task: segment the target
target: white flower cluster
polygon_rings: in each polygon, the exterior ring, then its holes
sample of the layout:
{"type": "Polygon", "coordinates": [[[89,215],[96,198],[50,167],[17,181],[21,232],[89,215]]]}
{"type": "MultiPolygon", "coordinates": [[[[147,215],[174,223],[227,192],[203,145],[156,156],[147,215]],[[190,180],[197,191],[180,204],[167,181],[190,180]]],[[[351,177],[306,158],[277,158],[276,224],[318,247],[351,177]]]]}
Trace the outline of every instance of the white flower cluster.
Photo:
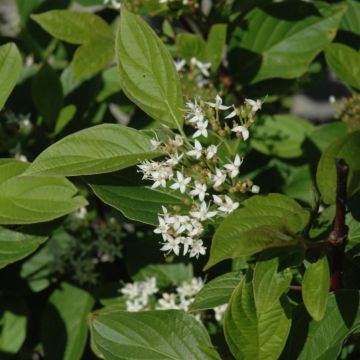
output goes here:
{"type": "Polygon", "coordinates": [[[114,9],[117,10],[119,10],[121,7],[121,0],[104,0],[103,3],[105,5],[109,6],[114,9]]]}
{"type": "MultiPolygon", "coordinates": [[[[195,82],[199,88],[202,88],[209,84],[209,81],[211,64],[210,62],[203,62],[194,57],[193,56],[190,60],[190,69],[194,71],[196,73],[195,78],[195,82]]],[[[181,59],[175,62],[176,71],[181,72],[186,69],[187,64],[185,59],[181,59]]]]}
{"type": "MultiPolygon", "coordinates": [[[[218,110],[226,110],[231,107],[223,105],[221,97],[217,96],[214,102],[208,102],[201,105],[196,101],[187,103],[186,119],[187,123],[196,127],[193,135],[194,143],[190,144],[188,140],[179,135],[172,136],[165,141],[161,141],[157,138],[150,140],[155,150],[160,148],[167,153],[167,157],[161,161],[145,161],[137,166],[143,174],[143,179],[152,181],[152,189],[161,187],[171,191],[180,191],[191,205],[190,210],[185,214],[178,211],[174,213],[167,208],[163,206],[158,218],[159,224],[154,232],[162,236],[163,240],[161,250],[168,254],[172,252],[178,256],[182,252],[182,256],[197,257],[206,253],[206,248],[202,239],[206,228],[204,223],[210,221],[216,216],[225,217],[239,207],[239,203],[233,197],[238,190],[242,192],[249,191],[255,193],[259,192],[259,188],[250,181],[241,184],[237,178],[243,160],[237,153],[232,161],[223,164],[217,156],[218,146],[213,144],[205,147],[197,138],[208,137],[209,128],[209,122],[205,117],[204,105],[216,113],[218,119],[218,110]]],[[[236,125],[231,132],[238,132],[240,126],[236,125]]],[[[244,129],[242,138],[246,140],[248,136],[244,135],[244,129]]]]}
{"type": "MultiPolygon", "coordinates": [[[[201,278],[194,278],[190,281],[184,282],[174,290],[176,292],[165,292],[160,295],[156,283],[156,277],[152,277],[142,282],[127,283],[120,291],[123,295],[126,301],[127,311],[132,312],[144,311],[153,309],[162,310],[167,310],[171,309],[188,311],[190,306],[193,302],[197,294],[205,284],[201,278]],[[150,301],[152,296],[154,301],[150,301]]],[[[222,321],[227,304],[214,308],[215,318],[218,322],[222,321]]],[[[195,317],[200,320],[200,314],[196,314],[195,317]]]]}

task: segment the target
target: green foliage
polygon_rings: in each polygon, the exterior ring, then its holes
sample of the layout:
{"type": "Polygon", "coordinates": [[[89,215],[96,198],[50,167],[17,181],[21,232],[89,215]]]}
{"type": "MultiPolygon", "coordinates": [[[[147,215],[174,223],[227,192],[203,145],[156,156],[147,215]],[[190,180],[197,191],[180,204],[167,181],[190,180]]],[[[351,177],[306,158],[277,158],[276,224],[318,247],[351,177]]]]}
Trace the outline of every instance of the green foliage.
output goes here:
{"type": "Polygon", "coordinates": [[[335,159],[344,159],[350,167],[350,171],[348,179],[348,195],[349,197],[356,193],[360,188],[360,180],[359,176],[360,164],[360,160],[358,156],[360,149],[360,131],[356,131],[333,142],[326,148],[322,155],[318,165],[316,176],[317,184],[322,195],[324,202],[328,204],[335,203],[336,187],[336,176],[335,159]]]}
{"type": "Polygon", "coordinates": [[[269,309],[261,311],[256,308],[253,290],[253,285],[250,280],[244,278],[233,293],[225,315],[224,331],[226,339],[232,353],[237,360],[256,358],[257,359],[278,359],[285,345],[286,339],[290,330],[291,323],[290,314],[290,307],[285,297],[276,301],[269,309]]]}
{"type": "Polygon", "coordinates": [[[20,75],[22,68],[22,59],[20,54],[15,44],[11,43],[0,46],[0,83],[2,84],[0,90],[0,110],[2,109],[8,97],[15,86],[18,79],[20,75]]]}
{"type": "Polygon", "coordinates": [[[183,121],[181,110],[183,105],[179,78],[172,59],[168,51],[165,46],[150,27],[137,16],[132,14],[124,9],[122,13],[116,41],[116,52],[118,67],[123,89],[127,96],[144,111],[155,119],[173,128],[181,129],[183,121]]]}
{"type": "Polygon", "coordinates": [[[328,261],[326,256],[322,256],[314,263],[309,264],[304,274],[302,286],[302,295],[305,307],[314,320],[319,321],[324,317],[330,284],[330,273],[328,261]]]}
{"type": "Polygon", "coordinates": [[[106,359],[117,359],[126,358],[130,356],[134,359],[143,359],[144,357],[154,359],[164,358],[175,359],[221,359],[213,348],[206,330],[203,325],[191,316],[181,311],[172,310],[139,312],[140,313],[133,313],[103,308],[105,309],[91,315],[90,322],[94,345],[98,352],[106,359]],[[156,337],[156,343],[153,342],[156,337]]]}
{"type": "Polygon", "coordinates": [[[270,194],[266,196],[255,196],[247,200],[242,203],[243,207],[237,210],[232,214],[220,225],[215,234],[212,243],[210,258],[206,266],[208,268],[225,259],[239,257],[237,256],[251,255],[268,248],[287,247],[297,244],[299,240],[294,236],[305,227],[309,219],[309,213],[294,201],[286,196],[278,194],[270,194]]]}
{"type": "Polygon", "coordinates": [[[26,171],[26,175],[47,175],[66,176],[89,175],[114,171],[134,165],[145,159],[150,159],[161,154],[152,150],[149,136],[143,132],[122,126],[111,124],[105,124],[82,130],[63,139],[53,145],[40,154],[26,171]]]}

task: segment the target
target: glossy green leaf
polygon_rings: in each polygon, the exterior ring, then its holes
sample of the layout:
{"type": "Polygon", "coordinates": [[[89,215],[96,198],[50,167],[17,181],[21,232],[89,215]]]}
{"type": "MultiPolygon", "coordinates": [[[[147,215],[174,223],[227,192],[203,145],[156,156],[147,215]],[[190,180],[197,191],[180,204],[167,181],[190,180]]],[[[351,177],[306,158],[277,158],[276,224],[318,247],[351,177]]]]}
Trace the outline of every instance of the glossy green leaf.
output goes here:
{"type": "Polygon", "coordinates": [[[49,125],[54,126],[63,105],[63,94],[62,87],[58,74],[48,64],[44,64],[33,78],[32,87],[32,95],[35,106],[39,113],[44,119],[45,122],[49,125]]]}
{"type": "Polygon", "coordinates": [[[122,88],[127,96],[144,111],[153,118],[173,128],[181,128],[183,123],[183,115],[181,109],[183,109],[183,105],[180,82],[173,60],[166,47],[153,31],[139,16],[132,14],[124,8],[121,13],[120,25],[117,33],[116,46],[116,53],[122,88]]]}
{"type": "Polygon", "coordinates": [[[93,314],[90,319],[92,338],[93,344],[106,360],[125,359],[151,359],[156,360],[160,359],[195,360],[204,360],[215,359],[220,360],[219,356],[213,348],[208,334],[204,326],[192,316],[182,311],[174,310],[168,310],[137,312],[126,312],[104,308],[104,309],[93,314]]]}
{"type": "Polygon", "coordinates": [[[211,63],[212,71],[216,71],[218,68],[220,66],[224,50],[226,44],[227,26],[226,24],[216,24],[211,27],[206,44],[205,51],[206,56],[206,60],[211,63]]]}
{"type": "Polygon", "coordinates": [[[302,146],[307,136],[314,128],[312,124],[298,117],[289,115],[277,115],[273,116],[267,116],[262,118],[257,127],[256,125],[251,141],[251,146],[258,151],[266,155],[287,158],[295,158],[300,156],[303,154],[303,150],[302,146]]]}
{"type": "Polygon", "coordinates": [[[182,263],[176,263],[172,264],[151,264],[144,267],[132,277],[136,281],[144,281],[151,277],[155,277],[157,286],[161,288],[180,285],[184,282],[192,281],[193,275],[193,269],[191,264],[186,265],[182,263]]]}
{"type": "Polygon", "coordinates": [[[217,229],[213,238],[210,254],[210,258],[206,266],[208,268],[225,259],[234,258],[241,256],[254,254],[264,249],[268,248],[285,247],[295,245],[298,240],[292,235],[301,231],[306,225],[309,219],[309,213],[292,199],[280,194],[270,194],[266,196],[255,196],[243,202],[241,207],[228,216],[217,229]]]}
{"type": "Polygon", "coordinates": [[[71,176],[96,174],[110,172],[129,167],[138,163],[143,160],[148,159],[161,155],[160,153],[153,151],[150,141],[150,137],[143,132],[134,129],[119,125],[111,124],[104,124],[85,129],[70,135],[62,139],[43,151],[33,162],[26,172],[26,175],[52,175],[71,176]]]}
{"type": "Polygon", "coordinates": [[[169,193],[159,188],[153,189],[150,187],[131,185],[128,181],[124,183],[124,179],[121,173],[118,177],[116,175],[111,178],[99,177],[93,177],[89,179],[89,184],[97,196],[105,203],[117,209],[125,216],[129,219],[152,225],[158,225],[158,214],[162,212],[162,206],[168,207],[173,205],[188,208],[184,203],[184,198],[175,193],[169,193]]]}
{"type": "Polygon", "coordinates": [[[290,270],[286,269],[282,271],[279,271],[279,257],[275,257],[271,259],[261,259],[257,262],[254,270],[253,279],[254,299],[257,311],[261,313],[270,310],[288,288],[292,279],[292,275],[290,270]]]}
{"type": "Polygon", "coordinates": [[[0,46],[0,104],[0,110],[2,109],[8,97],[15,86],[18,79],[20,75],[22,68],[22,59],[17,47],[14,43],[11,43],[0,46]]]}
{"type": "Polygon", "coordinates": [[[323,256],[314,263],[309,264],[305,271],[303,280],[302,285],[302,297],[306,308],[314,320],[319,321],[323,318],[325,313],[328,296],[330,285],[330,273],[328,261],[326,256],[323,256]]]}
{"type": "Polygon", "coordinates": [[[314,127],[313,131],[307,136],[315,146],[322,152],[330,145],[330,143],[346,135],[347,133],[347,127],[345,123],[339,122],[332,122],[334,123],[325,124],[314,127]]]}
{"type": "Polygon", "coordinates": [[[114,46],[113,39],[110,38],[99,41],[95,41],[85,44],[81,46],[76,50],[71,64],[73,69],[74,80],[78,80],[83,79],[96,73],[104,68],[113,60],[114,56],[114,46]]]}
{"type": "Polygon", "coordinates": [[[248,13],[241,24],[236,28],[231,37],[229,58],[231,71],[239,73],[243,81],[249,81],[253,83],[272,78],[292,79],[300,76],[306,72],[311,62],[334,37],[346,8],[342,5],[331,6],[322,2],[310,3],[285,1],[262,8],[257,7],[248,13]]]}
{"type": "Polygon", "coordinates": [[[30,164],[13,160],[0,160],[0,224],[25,224],[43,222],[55,219],[72,212],[81,207],[87,205],[87,201],[82,196],[78,196],[76,187],[70,182],[64,178],[21,176],[30,164]]]}
{"type": "Polygon", "coordinates": [[[62,131],[74,117],[76,112],[76,106],[71,104],[66,106],[62,109],[61,110],[57,119],[53,135],[57,135],[62,132],[62,131]]]}
{"type": "Polygon", "coordinates": [[[54,10],[31,16],[42,28],[56,38],[73,44],[85,44],[94,41],[102,41],[106,39],[111,39],[113,38],[111,27],[100,17],[95,14],[75,11],[63,10],[54,10]]]}
{"type": "Polygon", "coordinates": [[[55,290],[50,297],[45,309],[42,327],[42,342],[46,358],[57,360],[80,360],[84,351],[88,334],[87,317],[93,306],[94,302],[93,297],[86,291],[67,283],[62,283],[59,289],[55,290]]]}
{"type": "Polygon", "coordinates": [[[196,296],[194,302],[190,306],[190,311],[196,311],[210,309],[227,303],[229,300],[233,291],[237,287],[244,276],[242,273],[237,271],[238,272],[232,272],[221,275],[210,281],[202,288],[196,296]]]}
{"type": "Polygon", "coordinates": [[[286,298],[284,297],[276,302],[269,310],[260,312],[256,309],[252,283],[247,279],[244,278],[232,294],[229,304],[225,313],[224,328],[224,332],[227,343],[236,360],[246,360],[250,359],[267,360],[277,360],[279,357],[284,347],[290,330],[291,322],[290,307],[286,298]]]}
{"type": "Polygon", "coordinates": [[[326,47],[325,52],[325,56],[327,63],[331,69],[339,79],[349,86],[354,88],[360,89],[360,53],[354,49],[350,47],[343,44],[337,43],[333,43],[326,47]]]}
{"type": "Polygon", "coordinates": [[[341,350],[342,345],[347,337],[355,330],[360,328],[359,296],[359,292],[354,290],[342,290],[335,293],[329,294],[325,314],[321,321],[311,320],[304,307],[300,306],[295,310],[293,323],[286,349],[281,359],[284,360],[337,360],[341,350]]]}
{"type": "Polygon", "coordinates": [[[194,34],[188,33],[180,33],[176,38],[176,45],[181,56],[183,58],[190,63],[191,58],[194,57],[198,59],[203,59],[206,44],[204,40],[199,36],[194,34]]]}
{"type": "Polygon", "coordinates": [[[41,236],[37,236],[19,232],[6,229],[0,227],[0,269],[27,256],[36,250],[40,245],[46,241],[47,237],[41,236]]]}
{"type": "Polygon", "coordinates": [[[360,131],[356,131],[333,142],[329,145],[323,153],[319,162],[318,165],[316,177],[318,187],[320,191],[324,202],[328,204],[335,203],[337,178],[336,174],[335,159],[344,159],[348,164],[350,169],[348,179],[348,196],[351,196],[360,189],[360,159],[359,155],[360,151],[360,131]]]}
{"type": "Polygon", "coordinates": [[[25,341],[27,329],[27,322],[28,322],[25,305],[19,298],[7,297],[2,297],[0,300],[0,356],[5,359],[10,358],[10,354],[16,355],[25,341]]]}

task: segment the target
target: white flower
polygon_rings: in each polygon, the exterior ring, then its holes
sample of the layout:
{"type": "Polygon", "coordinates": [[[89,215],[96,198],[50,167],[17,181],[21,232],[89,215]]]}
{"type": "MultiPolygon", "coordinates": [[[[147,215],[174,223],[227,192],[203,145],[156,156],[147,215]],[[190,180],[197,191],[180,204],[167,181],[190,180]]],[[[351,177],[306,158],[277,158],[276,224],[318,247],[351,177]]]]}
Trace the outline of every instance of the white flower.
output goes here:
{"type": "Polygon", "coordinates": [[[196,123],[200,121],[202,122],[204,120],[204,116],[205,116],[202,109],[201,108],[198,104],[196,99],[194,99],[194,102],[188,101],[186,104],[186,108],[189,108],[186,111],[187,114],[186,117],[187,118],[189,123],[196,123]]]}
{"type": "Polygon", "coordinates": [[[149,296],[154,294],[159,291],[156,284],[156,279],[155,277],[151,277],[151,278],[146,279],[146,281],[141,282],[142,293],[146,296],[149,296]]]}
{"type": "Polygon", "coordinates": [[[186,63],[185,59],[180,59],[182,60],[175,61],[175,65],[176,69],[178,72],[182,71],[182,70],[186,64],[186,63]]]}
{"type": "Polygon", "coordinates": [[[224,118],[227,119],[234,118],[232,117],[238,116],[238,112],[236,108],[233,106],[234,110],[224,118]]]}
{"type": "Polygon", "coordinates": [[[174,190],[175,190],[179,189],[181,193],[185,193],[186,187],[189,183],[191,180],[191,178],[190,177],[184,178],[183,174],[181,172],[177,171],[177,181],[169,187],[174,190]]]}
{"type": "Polygon", "coordinates": [[[204,230],[202,225],[201,222],[198,221],[194,219],[191,220],[192,230],[191,228],[188,232],[188,235],[191,237],[195,237],[200,235],[202,234],[204,230]]]}
{"type": "Polygon", "coordinates": [[[207,129],[208,125],[208,121],[198,121],[196,125],[197,131],[193,134],[193,138],[194,138],[198,137],[202,135],[202,136],[207,137],[208,135],[207,129]]]}
{"type": "Polygon", "coordinates": [[[163,310],[168,309],[179,309],[179,307],[176,303],[176,294],[164,293],[162,296],[162,298],[158,300],[158,304],[157,309],[163,310]]]}
{"type": "Polygon", "coordinates": [[[219,206],[222,206],[223,205],[223,201],[220,196],[216,195],[213,195],[213,199],[215,204],[219,206]]]}
{"type": "Polygon", "coordinates": [[[130,299],[133,299],[139,296],[141,291],[138,283],[134,282],[136,283],[129,283],[124,286],[120,291],[122,294],[130,299]]]}
{"type": "Polygon", "coordinates": [[[246,141],[249,137],[249,130],[244,126],[240,125],[235,127],[232,129],[232,132],[241,133],[242,135],[243,140],[246,141]]]}
{"type": "Polygon", "coordinates": [[[225,173],[221,170],[217,168],[216,167],[216,172],[213,176],[214,186],[216,188],[220,186],[225,182],[226,178],[226,173],[225,173]]]}
{"type": "Polygon", "coordinates": [[[159,148],[161,144],[161,140],[160,142],[157,138],[152,138],[150,141],[151,144],[153,148],[153,150],[155,150],[159,148]]]}
{"type": "Polygon", "coordinates": [[[228,106],[222,105],[222,98],[218,95],[216,95],[215,103],[209,102],[206,103],[211,107],[215,108],[217,110],[227,110],[232,106],[228,106]]]}
{"type": "Polygon", "coordinates": [[[195,140],[194,145],[194,149],[190,151],[189,150],[186,154],[190,156],[195,157],[197,159],[199,159],[201,157],[202,153],[202,147],[201,143],[197,140],[195,140]]]}
{"type": "Polygon", "coordinates": [[[242,161],[239,155],[237,154],[233,163],[225,164],[224,167],[228,170],[229,174],[230,177],[232,178],[236,177],[239,173],[239,168],[242,162],[242,161]]]}
{"type": "Polygon", "coordinates": [[[251,107],[251,111],[254,113],[255,113],[262,108],[262,104],[261,100],[255,100],[257,101],[250,99],[245,99],[245,103],[251,107]]]}
{"type": "Polygon", "coordinates": [[[112,8],[117,10],[121,8],[121,5],[120,0],[104,0],[104,5],[108,5],[110,2],[112,8]]]}
{"type": "Polygon", "coordinates": [[[161,234],[163,237],[165,241],[166,239],[168,234],[169,228],[169,224],[167,224],[165,220],[163,218],[159,217],[158,216],[159,223],[158,227],[154,229],[156,230],[152,231],[157,234],[161,234]]]}
{"type": "Polygon", "coordinates": [[[193,239],[190,237],[181,237],[180,240],[181,244],[183,244],[183,255],[186,255],[188,253],[189,249],[193,244],[193,239]]]}
{"type": "Polygon", "coordinates": [[[205,153],[206,151],[206,159],[209,160],[213,158],[217,152],[217,146],[215,145],[210,145],[210,146],[206,148],[205,153]]]}
{"type": "Polygon", "coordinates": [[[225,304],[218,306],[213,309],[215,313],[215,318],[218,322],[222,322],[224,317],[225,312],[228,304],[225,304]]]}
{"type": "Polygon", "coordinates": [[[179,247],[180,240],[177,238],[175,238],[168,236],[167,241],[166,243],[163,243],[163,245],[160,250],[163,251],[167,251],[167,254],[171,253],[172,250],[178,257],[180,250],[180,245],[179,247]]]}
{"type": "Polygon", "coordinates": [[[194,57],[192,57],[191,60],[191,64],[196,66],[204,76],[209,77],[210,75],[209,70],[211,67],[211,63],[204,63],[200,61],[194,57]]]}
{"type": "Polygon", "coordinates": [[[182,136],[181,136],[177,134],[174,139],[170,139],[169,141],[170,143],[171,144],[176,147],[181,147],[183,144],[184,143],[183,140],[182,136]]]}
{"type": "Polygon", "coordinates": [[[180,287],[179,285],[176,289],[177,292],[181,299],[182,298],[191,298],[195,297],[200,290],[201,290],[204,285],[203,279],[199,278],[192,278],[191,282],[183,282],[180,287]]]}
{"type": "Polygon", "coordinates": [[[201,255],[205,255],[206,253],[206,247],[203,246],[203,242],[202,240],[199,240],[195,241],[192,247],[190,254],[190,258],[193,257],[194,257],[198,258],[200,254],[201,255]]]}
{"type": "Polygon", "coordinates": [[[201,221],[204,221],[217,215],[217,211],[209,211],[209,208],[210,204],[208,205],[204,202],[202,202],[198,211],[189,212],[192,217],[201,221]]]}
{"type": "Polygon", "coordinates": [[[225,202],[222,202],[221,206],[218,209],[218,210],[229,214],[239,207],[239,203],[237,202],[233,202],[233,201],[229,196],[225,195],[225,202]]]}
{"type": "Polygon", "coordinates": [[[195,181],[195,184],[194,189],[190,191],[190,195],[194,197],[197,196],[198,196],[200,201],[204,201],[204,200],[206,193],[207,188],[206,184],[203,184],[198,181],[195,181]]]}
{"type": "Polygon", "coordinates": [[[169,158],[164,162],[168,165],[173,167],[174,166],[178,165],[180,161],[184,154],[179,155],[177,152],[175,154],[169,155],[169,158]]]}
{"type": "Polygon", "coordinates": [[[260,187],[257,185],[253,185],[251,189],[251,192],[256,194],[260,192],[260,187]]]}
{"type": "Polygon", "coordinates": [[[154,181],[154,183],[151,188],[156,188],[160,186],[164,187],[165,189],[166,185],[166,180],[169,180],[173,178],[173,171],[171,167],[165,166],[162,163],[160,167],[157,171],[152,171],[149,178],[154,181]]]}
{"type": "MultiPolygon", "coordinates": [[[[141,300],[143,299],[136,299],[132,300],[127,300],[126,303],[127,311],[130,312],[138,312],[144,310],[144,302],[141,300]]],[[[146,303],[145,307],[147,305],[146,303]]]]}

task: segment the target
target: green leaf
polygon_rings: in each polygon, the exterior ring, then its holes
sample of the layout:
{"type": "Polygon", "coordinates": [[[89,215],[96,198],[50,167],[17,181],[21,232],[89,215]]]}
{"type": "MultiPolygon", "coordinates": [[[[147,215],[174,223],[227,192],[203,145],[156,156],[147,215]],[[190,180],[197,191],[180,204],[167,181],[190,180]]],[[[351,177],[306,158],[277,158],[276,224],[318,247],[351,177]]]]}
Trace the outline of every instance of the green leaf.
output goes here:
{"type": "Polygon", "coordinates": [[[0,159],[0,224],[25,224],[49,221],[70,213],[81,207],[87,205],[87,201],[81,196],[77,196],[77,189],[73,184],[64,178],[21,176],[30,164],[13,160],[4,160],[0,159]]]}
{"type": "Polygon", "coordinates": [[[190,58],[195,57],[198,59],[203,59],[205,51],[206,44],[204,40],[199,36],[194,34],[188,33],[180,33],[176,38],[176,46],[182,58],[184,58],[188,63],[192,59],[190,58]]]}
{"type": "Polygon", "coordinates": [[[16,355],[25,341],[27,328],[27,318],[25,305],[21,299],[10,297],[3,297],[0,301],[0,355],[6,359],[7,359],[6,354],[12,354],[16,355]]]}
{"type": "Polygon", "coordinates": [[[60,112],[56,122],[55,129],[53,135],[57,135],[61,133],[62,131],[74,117],[76,113],[76,106],[72,104],[65,106],[60,112]]]}
{"type": "Polygon", "coordinates": [[[285,345],[287,337],[289,333],[291,324],[290,313],[290,307],[286,298],[276,301],[270,309],[266,311],[260,312],[256,309],[252,283],[247,279],[244,278],[231,296],[230,302],[225,313],[224,328],[224,332],[227,343],[236,360],[246,360],[250,359],[265,360],[277,360],[279,357],[285,345]]]}
{"type": "Polygon", "coordinates": [[[216,231],[212,243],[209,260],[205,268],[207,269],[219,262],[226,259],[247,255],[251,255],[267,248],[285,247],[295,245],[299,241],[292,235],[301,231],[307,225],[309,218],[309,213],[292,199],[280,194],[269,194],[266,196],[254,196],[242,203],[242,207],[235,211],[226,218],[216,231]]]}
{"type": "Polygon", "coordinates": [[[317,184],[322,196],[324,203],[331,204],[335,203],[337,178],[336,174],[335,159],[344,159],[349,166],[348,187],[348,197],[350,197],[360,189],[360,158],[358,155],[360,152],[360,131],[356,131],[331,143],[323,153],[318,164],[316,176],[317,184]]]}
{"type": "Polygon", "coordinates": [[[181,110],[183,106],[180,81],[172,58],[165,46],[150,27],[139,17],[130,13],[124,8],[121,13],[120,25],[117,33],[116,46],[116,52],[118,67],[120,74],[122,87],[126,95],[137,105],[150,116],[168,126],[180,129],[183,123],[183,115],[181,110]]]}
{"type": "Polygon", "coordinates": [[[84,351],[88,334],[87,319],[88,315],[94,304],[94,299],[89,293],[81,289],[67,283],[62,283],[59,289],[55,290],[50,297],[47,305],[45,309],[42,327],[42,341],[46,358],[57,360],[80,360],[84,351]]]}
{"type": "Polygon", "coordinates": [[[100,17],[91,13],[63,10],[54,10],[39,14],[30,16],[36,22],[46,31],[56,38],[73,44],[84,44],[95,41],[101,41],[113,38],[111,27],[100,17]]]}
{"type": "Polygon", "coordinates": [[[211,64],[212,71],[216,71],[218,68],[220,66],[224,50],[226,44],[227,26],[226,24],[216,24],[211,27],[206,44],[205,50],[206,58],[211,64]]]}
{"type": "Polygon", "coordinates": [[[47,240],[47,237],[41,236],[37,236],[23,233],[6,229],[0,227],[0,269],[27,256],[33,252],[43,243],[47,240]]]}
{"type": "Polygon", "coordinates": [[[98,72],[104,68],[113,60],[114,56],[114,46],[113,39],[110,38],[99,41],[94,41],[83,45],[78,48],[75,53],[71,64],[73,71],[74,80],[78,80],[83,79],[92,75],[98,72]]]}
{"type": "Polygon", "coordinates": [[[221,305],[226,304],[229,300],[233,291],[239,284],[239,283],[243,277],[243,273],[236,271],[238,272],[232,272],[219,276],[212,280],[207,283],[199,292],[196,296],[194,302],[190,306],[190,311],[196,311],[210,309],[214,308],[221,305]]]}
{"type": "Polygon", "coordinates": [[[341,24],[340,29],[343,30],[356,34],[356,35],[360,35],[360,3],[357,1],[352,0],[348,0],[345,2],[347,6],[347,10],[344,16],[343,16],[341,24]]]}
{"type": "Polygon", "coordinates": [[[182,311],[176,310],[168,310],[137,312],[124,312],[105,308],[93,314],[90,320],[93,344],[106,360],[125,359],[153,359],[202,360],[215,359],[220,360],[219,356],[213,348],[208,334],[204,326],[192,316],[182,311]]]}
{"type": "MultiPolygon", "coordinates": [[[[126,217],[133,220],[152,225],[158,225],[158,214],[162,212],[162,206],[170,206],[175,205],[188,210],[188,206],[183,203],[185,198],[176,193],[168,193],[160,188],[151,189],[151,187],[139,186],[135,184],[130,184],[129,179],[123,179],[127,174],[116,173],[110,177],[106,176],[91,177],[88,182],[94,192],[102,201],[118,210],[126,217]]],[[[133,181],[133,177],[130,179],[133,181]]]]}
{"type": "Polygon", "coordinates": [[[255,83],[266,79],[277,78],[291,79],[299,77],[307,71],[309,65],[325,46],[331,42],[334,38],[342,17],[346,8],[342,5],[331,6],[323,2],[309,3],[285,1],[262,8],[258,7],[249,12],[244,18],[243,23],[236,28],[231,37],[229,59],[231,72],[237,72],[243,81],[255,83]],[[239,69],[239,58],[242,60],[239,69]]]}
{"type": "Polygon", "coordinates": [[[62,108],[63,104],[63,95],[62,86],[58,75],[48,64],[44,64],[40,69],[33,79],[32,86],[32,95],[35,106],[39,113],[44,119],[44,120],[48,125],[53,126],[56,122],[58,116],[62,108]]]}
{"type": "Polygon", "coordinates": [[[193,277],[193,269],[191,264],[176,263],[174,264],[150,264],[144,267],[131,278],[136,281],[144,281],[151,277],[155,277],[157,286],[161,288],[180,285],[184,282],[192,281],[191,280],[193,277]]]}
{"type": "Polygon", "coordinates": [[[352,48],[343,44],[337,43],[333,43],[325,48],[325,57],[328,64],[330,68],[336,75],[339,79],[349,86],[354,88],[360,89],[360,53],[352,48]]]}
{"type": "Polygon", "coordinates": [[[322,152],[330,145],[330,143],[338,139],[338,138],[347,134],[347,127],[345,123],[339,122],[335,122],[333,123],[325,124],[317,126],[313,130],[308,136],[312,143],[322,152]]]}
{"type": "Polygon", "coordinates": [[[328,296],[330,285],[330,273],[328,261],[326,256],[321,256],[316,262],[309,265],[306,269],[303,280],[302,285],[302,297],[306,308],[314,320],[319,321],[323,318],[325,313],[328,296]]]}
{"type": "Polygon", "coordinates": [[[284,158],[297,158],[303,154],[303,150],[302,146],[307,136],[314,128],[312,124],[298,117],[289,115],[276,115],[274,116],[267,116],[262,118],[258,126],[255,127],[251,142],[251,146],[258,151],[266,155],[284,158]]]}
{"type": "Polygon", "coordinates": [[[19,77],[22,69],[22,59],[20,54],[15,44],[14,43],[11,43],[0,46],[0,104],[0,110],[2,109],[8,97],[14,88],[19,77]]]}
{"type": "Polygon", "coordinates": [[[352,332],[360,327],[359,296],[359,292],[352,290],[342,290],[335,293],[329,294],[325,314],[321,321],[311,320],[304,307],[300,305],[294,312],[293,323],[286,349],[281,359],[284,360],[336,360],[341,351],[343,342],[352,332]]]}
{"type": "Polygon", "coordinates": [[[257,261],[254,272],[253,277],[254,299],[257,311],[260,313],[270,310],[288,288],[292,279],[292,275],[290,270],[286,269],[282,271],[279,271],[279,257],[274,257],[274,258],[267,260],[263,258],[257,261]]]}
{"type": "Polygon", "coordinates": [[[62,139],[43,151],[34,161],[27,170],[25,175],[55,175],[68,176],[89,175],[110,172],[132,166],[146,159],[150,159],[162,154],[153,151],[150,141],[150,137],[143,132],[120,125],[110,124],[104,124],[85,129],[70,135],[62,139]]]}

